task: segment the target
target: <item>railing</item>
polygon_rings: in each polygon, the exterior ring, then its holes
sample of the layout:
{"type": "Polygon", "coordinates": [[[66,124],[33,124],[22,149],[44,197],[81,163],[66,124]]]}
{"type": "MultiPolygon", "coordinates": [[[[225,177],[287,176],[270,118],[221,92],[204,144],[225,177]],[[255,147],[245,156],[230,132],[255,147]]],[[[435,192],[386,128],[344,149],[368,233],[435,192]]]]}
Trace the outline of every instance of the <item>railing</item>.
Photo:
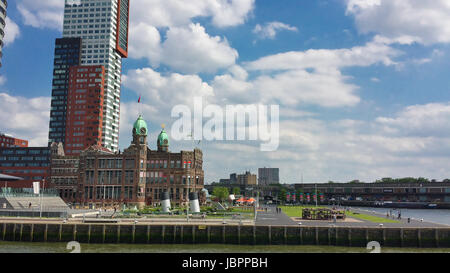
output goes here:
{"type": "MultiPolygon", "coordinates": [[[[39,195],[33,193],[32,189],[20,189],[4,188],[0,188],[0,197],[39,197],[39,195]]],[[[59,197],[59,192],[54,189],[43,189],[45,190],[41,190],[41,196],[44,197],[59,197]]]]}

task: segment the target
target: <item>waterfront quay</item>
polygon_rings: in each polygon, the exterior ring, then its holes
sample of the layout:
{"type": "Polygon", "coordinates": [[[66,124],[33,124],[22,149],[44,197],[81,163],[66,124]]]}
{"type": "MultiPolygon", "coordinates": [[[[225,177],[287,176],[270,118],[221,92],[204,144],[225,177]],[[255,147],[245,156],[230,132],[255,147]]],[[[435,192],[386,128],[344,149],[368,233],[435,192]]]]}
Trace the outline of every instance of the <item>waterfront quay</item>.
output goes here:
{"type": "Polygon", "coordinates": [[[268,221],[277,217],[272,214],[261,213],[255,221],[240,221],[212,219],[191,219],[189,222],[185,219],[170,220],[166,219],[121,219],[115,221],[111,219],[75,219],[63,220],[59,219],[5,218],[0,218],[0,240],[12,242],[57,242],[64,243],[72,241],[90,244],[213,244],[236,245],[286,245],[364,247],[371,241],[379,242],[382,247],[423,248],[450,248],[450,227],[431,223],[424,226],[408,225],[400,222],[395,225],[370,225],[366,223],[358,225],[323,223],[319,225],[314,222],[304,222],[300,224],[281,212],[282,221],[275,225],[268,221]]]}

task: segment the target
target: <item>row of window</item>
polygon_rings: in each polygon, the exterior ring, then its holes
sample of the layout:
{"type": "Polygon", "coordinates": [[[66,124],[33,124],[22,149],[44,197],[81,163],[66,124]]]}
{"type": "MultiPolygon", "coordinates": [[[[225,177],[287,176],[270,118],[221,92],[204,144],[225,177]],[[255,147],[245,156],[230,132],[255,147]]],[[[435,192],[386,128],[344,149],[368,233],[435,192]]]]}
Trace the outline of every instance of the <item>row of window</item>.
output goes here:
{"type": "Polygon", "coordinates": [[[0,163],[0,167],[48,167],[51,165],[48,163],[15,163],[11,163],[7,162],[9,163],[0,163]]]}
{"type": "Polygon", "coordinates": [[[127,186],[123,187],[123,192],[121,186],[99,187],[95,187],[89,186],[84,188],[84,199],[86,200],[90,200],[94,199],[94,195],[96,200],[105,199],[110,199],[121,200],[122,195],[124,199],[128,199],[129,200],[133,199],[133,187],[131,186],[127,186]],[[95,188],[95,192],[94,194],[94,190],[95,188]]]}

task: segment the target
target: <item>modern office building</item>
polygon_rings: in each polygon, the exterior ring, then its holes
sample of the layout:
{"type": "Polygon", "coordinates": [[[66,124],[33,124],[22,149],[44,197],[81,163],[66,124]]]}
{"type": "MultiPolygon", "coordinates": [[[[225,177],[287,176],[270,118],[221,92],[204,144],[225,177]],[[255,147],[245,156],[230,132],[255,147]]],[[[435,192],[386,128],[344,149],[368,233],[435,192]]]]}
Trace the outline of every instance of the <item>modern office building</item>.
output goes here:
{"type": "Polygon", "coordinates": [[[41,182],[42,187],[48,187],[48,183],[44,186],[44,181],[49,177],[50,161],[50,148],[46,147],[13,147],[9,148],[0,148],[0,173],[23,178],[23,180],[8,184],[8,187],[15,188],[32,188],[32,182],[41,182]]]}
{"type": "Polygon", "coordinates": [[[7,0],[1,0],[0,3],[0,68],[2,64],[1,61],[1,59],[3,55],[2,49],[3,47],[3,39],[5,35],[6,19],[7,0]]]}
{"type": "Polygon", "coordinates": [[[69,86],[70,67],[80,65],[81,57],[81,38],[63,38],[61,39],[56,39],[55,45],[54,64],[52,87],[52,94],[50,114],[49,135],[49,146],[53,143],[65,143],[66,135],[66,127],[67,105],[69,86]]]}
{"type": "Polygon", "coordinates": [[[265,168],[259,168],[258,171],[258,184],[262,186],[265,185],[269,185],[280,184],[279,175],[279,168],[267,168],[263,167],[265,168]]]}
{"type": "Polygon", "coordinates": [[[0,148],[17,147],[28,147],[28,141],[26,140],[19,139],[7,134],[0,133],[0,148]]]}
{"type": "MultiPolygon", "coordinates": [[[[102,146],[114,152],[118,152],[119,132],[120,101],[122,58],[127,58],[128,50],[129,0],[65,0],[63,32],[63,38],[81,38],[81,52],[80,65],[87,66],[103,66],[105,70],[104,97],[102,129],[102,146]]],[[[49,137],[49,144],[53,142],[62,142],[66,141],[55,141],[56,138],[49,137]]]]}
{"type": "Polygon", "coordinates": [[[84,150],[91,146],[97,145],[102,146],[102,140],[103,113],[104,95],[105,73],[104,66],[72,66],[70,70],[69,88],[67,106],[65,151],[67,155],[78,155],[84,150]]]}
{"type": "Polygon", "coordinates": [[[227,179],[220,179],[219,182],[221,184],[233,185],[237,184],[237,175],[238,174],[234,173],[229,175],[231,176],[227,179]]]}

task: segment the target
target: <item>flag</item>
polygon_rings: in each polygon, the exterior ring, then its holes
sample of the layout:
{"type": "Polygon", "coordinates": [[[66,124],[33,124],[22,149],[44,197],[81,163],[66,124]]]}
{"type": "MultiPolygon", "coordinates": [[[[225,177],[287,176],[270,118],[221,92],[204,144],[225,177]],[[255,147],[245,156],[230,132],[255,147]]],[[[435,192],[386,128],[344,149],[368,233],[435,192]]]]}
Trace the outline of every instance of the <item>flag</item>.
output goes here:
{"type": "Polygon", "coordinates": [[[33,190],[34,194],[39,194],[40,192],[40,183],[38,182],[33,182],[33,190]]]}
{"type": "Polygon", "coordinates": [[[139,96],[138,102],[139,104],[141,100],[141,96],[139,96]]]}

